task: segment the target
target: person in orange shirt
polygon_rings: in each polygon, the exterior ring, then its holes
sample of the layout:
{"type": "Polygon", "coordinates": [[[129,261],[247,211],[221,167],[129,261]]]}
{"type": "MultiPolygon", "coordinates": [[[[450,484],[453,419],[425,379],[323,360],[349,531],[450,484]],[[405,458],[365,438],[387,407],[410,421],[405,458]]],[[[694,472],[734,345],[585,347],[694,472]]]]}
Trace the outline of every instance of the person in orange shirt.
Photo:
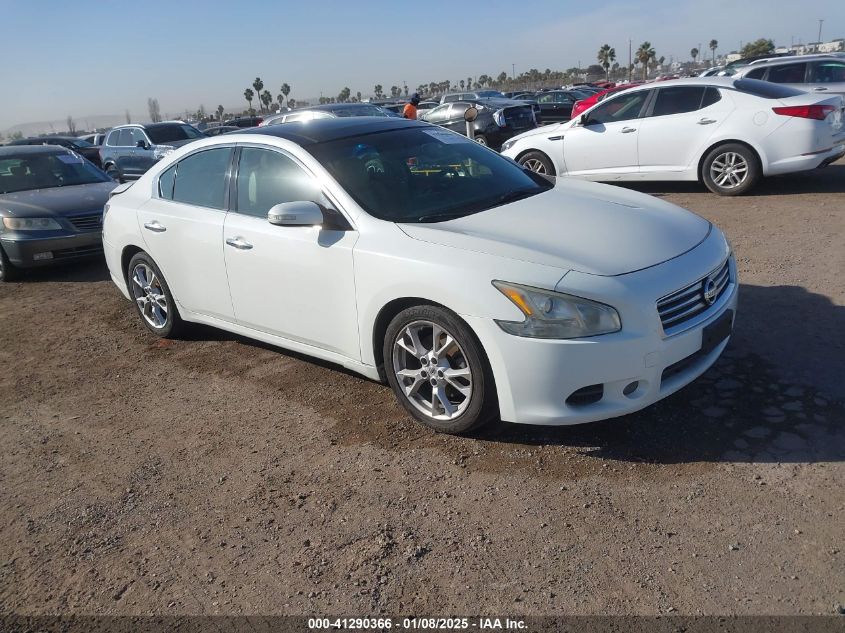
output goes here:
{"type": "Polygon", "coordinates": [[[410,102],[405,105],[402,112],[404,118],[408,119],[417,120],[417,106],[420,101],[420,97],[418,93],[414,93],[411,97],[410,102]]]}

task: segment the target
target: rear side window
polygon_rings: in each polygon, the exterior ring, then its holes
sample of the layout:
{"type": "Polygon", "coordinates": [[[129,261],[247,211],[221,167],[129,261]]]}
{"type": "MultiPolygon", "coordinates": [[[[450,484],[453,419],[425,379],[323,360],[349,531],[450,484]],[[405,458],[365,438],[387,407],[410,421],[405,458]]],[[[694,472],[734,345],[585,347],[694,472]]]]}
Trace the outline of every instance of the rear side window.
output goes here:
{"type": "Polygon", "coordinates": [[[225,209],[226,177],[231,159],[232,148],[216,148],[193,154],[178,162],[174,183],[172,200],[198,206],[216,209],[225,209]]]}
{"type": "Polygon", "coordinates": [[[805,83],[806,63],[796,63],[794,64],[787,64],[770,67],[767,79],[769,82],[785,84],[794,83],[805,83]]]}
{"type": "Polygon", "coordinates": [[[835,61],[825,61],[815,63],[810,65],[810,74],[809,83],[845,83],[845,62],[835,61]]]}
{"type": "Polygon", "coordinates": [[[172,200],[173,198],[173,191],[177,165],[175,164],[160,174],[158,188],[160,197],[165,199],[172,200]]]}
{"type": "Polygon", "coordinates": [[[119,131],[119,135],[117,141],[117,146],[127,147],[133,145],[132,140],[132,130],[128,128],[124,128],[119,131]]]}
{"type": "Polygon", "coordinates": [[[659,116],[683,113],[694,111],[699,109],[705,92],[705,87],[701,86],[692,87],[684,86],[679,86],[675,87],[660,88],[657,93],[652,112],[652,116],[659,116]]]}
{"type": "Polygon", "coordinates": [[[767,81],[761,81],[753,79],[741,79],[734,81],[733,85],[737,90],[760,97],[770,99],[782,99],[803,94],[803,91],[786,86],[774,84],[767,81]]]}

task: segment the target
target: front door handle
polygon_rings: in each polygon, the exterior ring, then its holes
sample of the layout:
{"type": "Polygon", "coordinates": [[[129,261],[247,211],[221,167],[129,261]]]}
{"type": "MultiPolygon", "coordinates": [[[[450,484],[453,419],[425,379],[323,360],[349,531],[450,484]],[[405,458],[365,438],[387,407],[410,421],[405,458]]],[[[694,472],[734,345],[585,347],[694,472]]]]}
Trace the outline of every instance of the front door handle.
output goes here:
{"type": "Polygon", "coordinates": [[[240,250],[248,250],[253,248],[253,245],[249,243],[239,236],[232,238],[226,238],[226,244],[240,250]]]}
{"type": "Polygon", "coordinates": [[[634,128],[625,127],[620,131],[624,134],[632,133],[636,131],[636,129],[634,128]]]}
{"type": "Polygon", "coordinates": [[[707,118],[703,118],[696,122],[700,125],[707,125],[711,124],[716,123],[716,120],[711,119],[707,118]]]}
{"type": "Polygon", "coordinates": [[[153,232],[160,233],[166,231],[166,227],[162,225],[157,221],[153,220],[144,224],[144,228],[145,228],[153,232]]]}
{"type": "Polygon", "coordinates": [[[813,89],[815,90],[813,91],[826,91],[829,89],[825,87],[817,87],[813,89]]]}

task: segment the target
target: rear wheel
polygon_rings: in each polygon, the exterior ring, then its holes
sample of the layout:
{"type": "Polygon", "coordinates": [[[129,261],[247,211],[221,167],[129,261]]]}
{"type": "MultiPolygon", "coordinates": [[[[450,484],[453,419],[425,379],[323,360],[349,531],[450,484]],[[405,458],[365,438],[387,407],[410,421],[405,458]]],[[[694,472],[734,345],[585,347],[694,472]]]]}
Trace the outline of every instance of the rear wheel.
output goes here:
{"type": "Polygon", "coordinates": [[[0,281],[10,282],[19,279],[21,275],[20,270],[12,265],[1,246],[0,249],[0,281]]]}
{"type": "Polygon", "coordinates": [[[475,142],[479,143],[481,145],[485,146],[489,146],[488,140],[484,134],[476,134],[474,137],[475,142]]]}
{"type": "Polygon", "coordinates": [[[539,174],[549,176],[555,176],[555,169],[550,159],[544,153],[537,151],[530,151],[520,157],[517,162],[523,166],[539,174]]]}
{"type": "Polygon", "coordinates": [[[744,145],[733,143],[729,143],[715,147],[705,158],[702,164],[701,178],[709,190],[720,195],[727,196],[742,195],[756,185],[762,175],[759,160],[754,152],[744,145]]]}
{"type": "Polygon", "coordinates": [[[104,170],[111,179],[120,183],[124,183],[125,180],[116,166],[116,165],[110,163],[105,166],[104,170]]]}
{"type": "Polygon", "coordinates": [[[453,313],[437,306],[416,306],[399,313],[388,326],[383,345],[383,355],[388,381],[400,403],[415,419],[440,432],[456,434],[467,432],[481,427],[496,415],[496,397],[492,373],[478,341],[469,328],[453,313]]]}
{"type": "Polygon", "coordinates": [[[164,278],[155,262],[145,252],[139,252],[130,261],[127,271],[127,277],[129,289],[143,323],[154,334],[163,338],[176,338],[184,328],[184,323],[180,316],[174,299],[164,278]]]}

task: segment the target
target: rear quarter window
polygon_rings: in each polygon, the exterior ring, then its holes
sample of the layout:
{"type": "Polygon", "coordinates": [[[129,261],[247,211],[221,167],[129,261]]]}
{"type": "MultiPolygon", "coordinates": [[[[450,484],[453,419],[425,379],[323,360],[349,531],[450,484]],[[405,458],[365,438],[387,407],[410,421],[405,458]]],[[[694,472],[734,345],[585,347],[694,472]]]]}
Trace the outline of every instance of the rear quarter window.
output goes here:
{"type": "Polygon", "coordinates": [[[782,99],[803,94],[803,91],[791,87],[753,79],[741,79],[734,82],[734,88],[741,92],[768,99],[782,99]]]}

